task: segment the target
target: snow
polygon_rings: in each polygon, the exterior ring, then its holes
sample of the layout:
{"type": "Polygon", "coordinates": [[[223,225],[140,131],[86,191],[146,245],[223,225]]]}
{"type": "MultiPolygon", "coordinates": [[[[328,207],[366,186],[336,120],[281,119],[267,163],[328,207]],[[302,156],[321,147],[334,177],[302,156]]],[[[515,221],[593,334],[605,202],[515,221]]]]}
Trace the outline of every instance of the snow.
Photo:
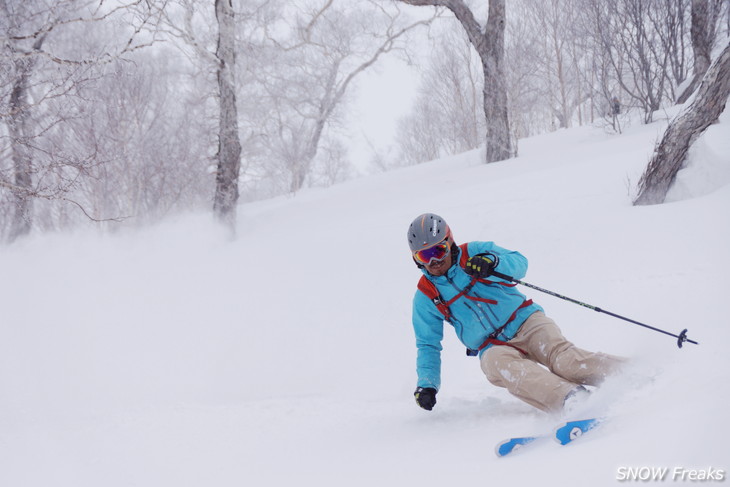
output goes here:
{"type": "Polygon", "coordinates": [[[588,126],[522,140],[519,159],[484,165],[479,151],[321,189],[240,206],[238,238],[232,241],[205,215],[190,215],[150,228],[103,236],[90,232],[38,236],[0,251],[2,313],[0,340],[0,486],[280,486],[294,482],[320,486],[399,485],[541,485],[546,479],[564,486],[611,486],[630,468],[730,469],[728,403],[730,399],[730,337],[726,309],[730,268],[730,186],[727,137],[730,125],[726,114],[694,151],[669,204],[633,208],[633,189],[667,121],[633,127],[616,136],[588,126]],[[428,413],[415,406],[415,347],[410,321],[411,301],[419,274],[409,256],[404,233],[412,218],[429,210],[448,219],[458,242],[481,239],[523,252],[531,262],[526,281],[678,334],[684,327],[700,345],[687,344],[680,350],[671,338],[527,289],[522,290],[541,304],[578,346],[633,358],[633,368],[594,393],[585,410],[606,412],[612,420],[572,445],[542,444],[501,460],[492,452],[496,443],[510,436],[546,431],[556,422],[487,382],[476,359],[468,357],[450,329],[445,330],[442,389],[435,409],[428,413]]]}

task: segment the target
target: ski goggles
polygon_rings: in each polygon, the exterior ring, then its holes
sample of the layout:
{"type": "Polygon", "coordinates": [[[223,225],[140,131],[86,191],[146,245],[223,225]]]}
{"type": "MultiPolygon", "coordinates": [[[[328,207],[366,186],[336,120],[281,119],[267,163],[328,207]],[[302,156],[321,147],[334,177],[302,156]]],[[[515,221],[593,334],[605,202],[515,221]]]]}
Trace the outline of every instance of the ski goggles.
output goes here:
{"type": "Polygon", "coordinates": [[[429,265],[435,262],[439,262],[445,259],[450,253],[450,246],[448,241],[443,241],[435,245],[415,252],[412,254],[417,262],[424,265],[429,265]]]}

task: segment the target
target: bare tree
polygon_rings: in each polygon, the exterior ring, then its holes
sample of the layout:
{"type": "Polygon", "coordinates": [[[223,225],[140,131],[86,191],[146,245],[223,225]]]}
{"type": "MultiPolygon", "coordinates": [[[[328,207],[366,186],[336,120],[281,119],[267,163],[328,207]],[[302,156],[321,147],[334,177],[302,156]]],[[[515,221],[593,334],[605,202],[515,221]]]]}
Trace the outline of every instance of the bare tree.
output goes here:
{"type": "Polygon", "coordinates": [[[2,31],[2,57],[10,60],[11,69],[0,74],[0,115],[7,128],[7,137],[0,132],[0,152],[11,152],[12,168],[6,168],[0,162],[0,187],[13,193],[10,203],[14,217],[8,222],[7,237],[12,241],[30,232],[34,224],[34,202],[39,200],[71,202],[90,218],[94,219],[81,204],[69,197],[70,191],[78,186],[80,174],[93,164],[93,151],[81,155],[72,150],[58,149],[52,135],[62,123],[73,117],[69,110],[53,101],[77,95],[81,86],[95,77],[94,69],[146,45],[135,41],[152,16],[151,10],[137,2],[113,7],[82,0],[65,0],[52,3],[30,0],[16,3],[0,1],[0,27],[2,31]],[[110,43],[107,49],[84,50],[71,48],[64,37],[71,31],[101,23],[109,19],[119,20],[125,13],[138,7],[136,19],[127,24],[129,37],[119,43],[110,43]]]}
{"type": "Polygon", "coordinates": [[[397,125],[398,145],[400,153],[397,157],[395,162],[388,163],[386,167],[395,167],[415,164],[436,159],[444,155],[442,151],[442,139],[440,131],[442,126],[439,122],[439,115],[436,105],[429,103],[429,95],[421,93],[416,101],[411,115],[399,120],[397,125]]]}
{"type": "MultiPolygon", "coordinates": [[[[14,178],[12,189],[14,200],[14,212],[8,238],[11,242],[19,237],[28,234],[31,228],[32,182],[33,165],[31,151],[29,146],[31,137],[28,125],[30,106],[28,98],[28,89],[36,58],[30,55],[16,57],[14,61],[15,69],[15,78],[10,95],[9,102],[8,130],[10,138],[14,178]]],[[[40,51],[46,35],[41,35],[33,44],[30,54],[40,51]]],[[[17,52],[17,48],[12,47],[13,51],[17,52]]]]}
{"type": "Polygon", "coordinates": [[[219,120],[216,186],[214,201],[214,210],[219,219],[227,223],[232,229],[235,224],[236,207],[239,196],[238,186],[239,182],[241,146],[238,130],[238,116],[236,100],[236,83],[235,78],[236,66],[235,43],[235,16],[231,0],[215,0],[215,10],[219,28],[217,48],[216,52],[219,105],[220,109],[219,120]]]}
{"type": "Polygon", "coordinates": [[[464,32],[458,25],[454,26],[449,22],[442,33],[438,33],[439,41],[431,50],[428,64],[422,74],[417,96],[411,113],[399,121],[396,139],[400,152],[393,166],[410,165],[474,149],[483,143],[484,124],[482,95],[482,76],[481,65],[464,32]]]}
{"type": "Polygon", "coordinates": [[[723,0],[692,0],[691,7],[691,31],[692,48],[694,56],[693,71],[691,81],[679,95],[676,103],[684,103],[696,89],[711,64],[711,56],[716,36],[716,28],[721,12],[723,0]]]}
{"type": "Polygon", "coordinates": [[[320,4],[291,14],[282,6],[282,18],[295,17],[283,34],[272,31],[268,32],[269,52],[274,61],[267,66],[257,67],[258,81],[265,89],[265,101],[271,109],[265,122],[267,147],[269,156],[273,155],[277,165],[268,169],[288,176],[288,191],[293,193],[302,188],[319,158],[325,167],[332,164],[334,155],[339,161],[345,161],[336,141],[329,141],[326,151],[320,152],[328,128],[337,125],[339,112],[348,94],[358,78],[367,70],[371,69],[385,54],[405,49],[402,41],[409,32],[430,22],[433,18],[411,21],[397,9],[393,11],[374,1],[360,2],[356,8],[331,0],[327,0],[320,4]]]}
{"type": "Polygon", "coordinates": [[[538,32],[536,27],[526,20],[531,16],[536,3],[530,0],[518,1],[513,0],[508,5],[509,9],[506,36],[506,56],[510,61],[507,65],[507,83],[510,112],[511,131],[517,139],[541,133],[551,128],[553,117],[551,108],[545,103],[544,88],[545,83],[541,75],[535,67],[538,62],[539,45],[541,40],[546,38],[538,32]]]}
{"type": "Polygon", "coordinates": [[[690,59],[689,52],[689,40],[687,34],[688,25],[686,19],[689,12],[689,0],[665,0],[651,3],[653,8],[648,9],[647,22],[656,33],[657,52],[667,52],[664,68],[667,74],[666,99],[672,101],[675,97],[674,92],[676,87],[682,84],[687,77],[690,59]]]}
{"type": "Polygon", "coordinates": [[[647,2],[635,2],[631,0],[623,0],[615,5],[617,9],[615,17],[617,23],[616,35],[625,57],[623,65],[628,71],[624,73],[618,71],[618,79],[624,91],[640,105],[644,114],[644,122],[649,124],[653,119],[653,113],[661,107],[661,103],[665,93],[665,86],[668,78],[666,68],[670,54],[666,51],[660,51],[656,49],[659,45],[657,32],[651,29],[647,20],[651,12],[652,5],[647,2]]]}
{"type": "Polygon", "coordinates": [[[576,46],[576,36],[574,27],[580,5],[566,0],[548,0],[544,2],[530,2],[521,9],[518,23],[524,24],[526,32],[522,34],[530,37],[533,52],[528,55],[528,59],[536,76],[541,78],[534,88],[540,90],[540,97],[548,106],[560,129],[572,126],[574,116],[585,95],[581,92],[579,66],[583,53],[576,46]]]}
{"type": "Polygon", "coordinates": [[[706,129],[709,125],[715,122],[723,111],[730,95],[730,42],[707,72],[700,85],[697,95],[692,104],[670,123],[649,164],[639,183],[639,194],[633,204],[638,205],[658,204],[663,202],[668,190],[686,159],[687,153],[691,145],[706,129]]]}
{"type": "Polygon", "coordinates": [[[193,0],[173,0],[165,10],[164,30],[174,44],[189,60],[194,69],[202,102],[207,104],[206,100],[213,100],[209,107],[203,107],[201,123],[206,124],[208,119],[215,121],[208,127],[202,127],[205,146],[211,146],[215,153],[212,159],[213,171],[215,175],[215,188],[213,198],[213,210],[217,218],[231,229],[235,230],[237,204],[241,196],[242,170],[253,152],[251,134],[247,133],[245,120],[253,114],[247,112],[251,108],[266,113],[267,109],[261,101],[261,92],[256,93],[251,79],[244,79],[249,66],[255,71],[253,65],[267,60],[256,56],[256,49],[251,47],[249,38],[256,29],[265,27],[258,24],[267,22],[268,0],[240,2],[234,7],[233,0],[216,0],[210,4],[213,8],[200,8],[200,3],[193,0]]]}
{"type": "Polygon", "coordinates": [[[463,32],[453,31],[445,36],[448,40],[439,44],[432,52],[431,62],[420,90],[422,101],[435,104],[434,117],[430,117],[440,134],[441,144],[447,154],[453,154],[477,148],[483,142],[484,124],[484,117],[479,114],[483,112],[482,90],[483,82],[479,61],[469,46],[469,42],[463,32]]]}
{"type": "MultiPolygon", "coordinates": [[[[47,135],[67,152],[79,150],[80,155],[93,149],[94,161],[85,170],[74,195],[93,215],[118,215],[130,218],[136,224],[152,223],[170,212],[209,207],[215,184],[208,167],[213,149],[205,137],[216,130],[205,118],[212,110],[205,97],[199,94],[201,82],[194,76],[195,72],[182,58],[179,52],[166,43],[147,50],[138,52],[128,60],[118,60],[105,65],[98,78],[83,85],[75,97],[59,99],[56,103],[81,115],[66,119],[47,135]]],[[[105,224],[101,227],[112,228],[119,225],[105,224]]]]}
{"type": "Polygon", "coordinates": [[[651,122],[655,111],[662,107],[664,102],[673,99],[672,94],[676,78],[682,78],[681,56],[676,53],[682,46],[680,19],[684,0],[668,2],[658,1],[617,0],[609,2],[597,0],[586,0],[581,13],[581,26],[586,37],[590,42],[599,76],[598,84],[605,95],[603,103],[607,104],[612,97],[619,97],[623,107],[637,107],[642,111],[645,124],[651,122]]]}
{"type": "Polygon", "coordinates": [[[463,0],[399,0],[410,5],[444,7],[450,10],[460,22],[481,60],[484,77],[483,98],[486,126],[486,162],[493,162],[506,159],[513,156],[509,119],[504,53],[506,13],[504,0],[490,0],[487,22],[484,26],[480,25],[472,11],[463,0]]]}

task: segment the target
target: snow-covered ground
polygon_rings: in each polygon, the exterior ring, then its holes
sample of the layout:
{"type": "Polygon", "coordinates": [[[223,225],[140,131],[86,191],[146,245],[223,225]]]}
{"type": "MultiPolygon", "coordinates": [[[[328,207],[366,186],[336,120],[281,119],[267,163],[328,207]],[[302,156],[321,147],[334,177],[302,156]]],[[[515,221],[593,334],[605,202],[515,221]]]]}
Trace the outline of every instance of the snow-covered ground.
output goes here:
{"type": "Polygon", "coordinates": [[[38,236],[0,251],[0,485],[4,487],[51,486],[96,487],[273,486],[298,484],[324,486],[383,485],[614,485],[628,467],[647,467],[676,468],[729,471],[730,325],[726,311],[730,286],[730,121],[726,113],[694,150],[692,164],[681,174],[670,204],[633,208],[631,194],[666,122],[629,128],[623,135],[609,135],[594,127],[572,129],[521,141],[520,158],[484,166],[479,151],[284,198],[241,206],[238,238],[232,242],[205,214],[188,216],[148,229],[106,237],[91,233],[38,236]],[[580,347],[632,357],[635,367],[594,394],[589,407],[613,418],[603,428],[566,448],[547,442],[508,458],[496,459],[493,446],[505,437],[548,430],[554,421],[489,384],[450,331],[446,331],[442,388],[435,411],[426,412],[414,405],[415,348],[410,321],[411,300],[419,274],[410,258],[404,233],[413,217],[428,210],[447,218],[458,242],[481,239],[522,252],[531,261],[526,281],[676,333],[685,328],[700,345],[687,344],[680,350],[671,338],[524,288],[580,347]]]}

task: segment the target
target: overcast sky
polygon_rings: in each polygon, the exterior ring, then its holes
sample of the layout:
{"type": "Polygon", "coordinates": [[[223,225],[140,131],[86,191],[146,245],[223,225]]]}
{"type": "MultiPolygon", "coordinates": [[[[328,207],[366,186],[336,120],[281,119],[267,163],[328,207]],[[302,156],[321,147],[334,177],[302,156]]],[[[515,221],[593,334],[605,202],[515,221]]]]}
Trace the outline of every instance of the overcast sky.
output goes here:
{"type": "Polygon", "coordinates": [[[417,69],[408,65],[392,54],[380,59],[379,65],[365,72],[360,79],[350,117],[351,130],[355,139],[350,147],[351,158],[360,172],[367,172],[370,162],[372,151],[367,145],[366,138],[379,150],[384,149],[393,144],[398,119],[409,112],[418,89],[419,77],[417,69]]]}

